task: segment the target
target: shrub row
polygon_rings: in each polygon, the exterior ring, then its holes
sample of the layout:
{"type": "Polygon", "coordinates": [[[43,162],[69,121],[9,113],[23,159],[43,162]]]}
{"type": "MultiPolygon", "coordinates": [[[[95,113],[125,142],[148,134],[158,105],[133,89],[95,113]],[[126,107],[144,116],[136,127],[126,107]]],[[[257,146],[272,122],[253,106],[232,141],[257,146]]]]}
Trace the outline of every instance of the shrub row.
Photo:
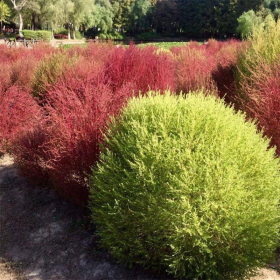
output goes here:
{"type": "Polygon", "coordinates": [[[22,30],[22,32],[23,36],[27,39],[41,40],[47,42],[48,42],[52,39],[52,35],[50,31],[45,31],[39,30],[41,31],[26,30],[22,30]]]}
{"type": "MultiPolygon", "coordinates": [[[[213,95],[220,96],[235,90],[234,77],[232,73],[232,67],[236,64],[237,54],[242,45],[238,41],[218,42],[211,39],[208,44],[201,46],[194,42],[182,47],[173,48],[169,51],[163,51],[152,46],[140,49],[133,45],[127,48],[117,47],[111,44],[93,44],[85,48],[73,48],[66,51],[52,49],[38,46],[31,51],[4,48],[0,56],[0,64],[8,70],[0,74],[1,84],[1,95],[5,93],[8,88],[13,85],[21,89],[22,99],[32,93],[41,109],[43,121],[39,124],[41,133],[48,135],[38,138],[46,140],[38,145],[36,140],[34,146],[39,147],[40,161],[34,160],[38,165],[36,170],[42,168],[49,177],[58,190],[63,189],[63,193],[75,200],[80,196],[80,192],[87,193],[87,184],[86,175],[90,170],[90,166],[95,163],[98,156],[93,156],[91,162],[82,159],[86,157],[87,145],[91,145],[90,138],[99,139],[93,144],[98,146],[101,136],[95,136],[95,131],[105,127],[110,115],[115,115],[125,103],[127,99],[142,91],[143,95],[149,90],[158,90],[162,91],[167,88],[178,93],[182,91],[198,90],[202,87],[213,95]],[[107,99],[117,105],[112,109],[103,105],[107,118],[103,117],[101,122],[98,117],[99,108],[87,103],[92,101],[94,94],[101,95],[100,88],[104,91],[102,98],[107,99]],[[79,122],[95,118],[91,121],[87,121],[90,126],[79,126],[79,122]],[[79,151],[70,153],[71,149],[77,149],[79,151]],[[79,150],[81,144],[85,145],[84,149],[79,150]],[[84,115],[78,113],[84,110],[84,115]],[[88,108],[88,112],[82,108],[88,108]],[[226,74],[228,79],[224,79],[226,74]]],[[[19,155],[15,155],[17,161],[21,162],[20,166],[24,173],[25,166],[19,155]]],[[[35,180],[42,178],[41,173],[33,172],[35,180]]],[[[29,141],[23,140],[15,142],[17,146],[29,141]]],[[[36,148],[31,151],[37,159],[36,148]]],[[[26,133],[27,137],[36,137],[26,133]]],[[[32,126],[31,130],[39,130],[32,126]]],[[[9,135],[10,131],[2,135],[9,135]]],[[[6,144],[7,139],[2,137],[6,144]]]]}

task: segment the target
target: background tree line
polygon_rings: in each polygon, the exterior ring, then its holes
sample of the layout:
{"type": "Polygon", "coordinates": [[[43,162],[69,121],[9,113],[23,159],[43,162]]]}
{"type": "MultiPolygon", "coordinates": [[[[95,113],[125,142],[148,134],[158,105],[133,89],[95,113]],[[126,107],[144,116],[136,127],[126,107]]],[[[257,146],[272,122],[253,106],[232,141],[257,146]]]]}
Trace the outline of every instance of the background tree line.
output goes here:
{"type": "Polygon", "coordinates": [[[263,18],[270,14],[277,18],[280,13],[280,0],[0,0],[0,20],[1,26],[8,21],[16,22],[20,28],[37,29],[47,29],[54,30],[61,26],[68,30],[68,37],[70,33],[75,37],[76,30],[90,30],[96,33],[111,34],[111,33],[132,36],[139,34],[152,32],[170,36],[184,36],[192,38],[225,37],[230,37],[236,34],[236,30],[238,26],[238,19],[244,12],[247,13],[245,20],[243,17],[243,25],[248,26],[248,22],[254,22],[257,18],[263,18]]]}

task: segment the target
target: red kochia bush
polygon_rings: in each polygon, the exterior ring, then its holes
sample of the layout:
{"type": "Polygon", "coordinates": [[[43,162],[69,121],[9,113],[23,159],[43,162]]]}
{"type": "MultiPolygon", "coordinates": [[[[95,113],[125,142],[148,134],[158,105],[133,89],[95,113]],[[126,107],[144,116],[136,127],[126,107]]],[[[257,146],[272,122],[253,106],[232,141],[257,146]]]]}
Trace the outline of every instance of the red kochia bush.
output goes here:
{"type": "Polygon", "coordinates": [[[227,104],[232,103],[236,100],[236,89],[235,74],[234,72],[236,67],[238,51],[239,52],[243,46],[240,41],[234,40],[230,40],[224,43],[220,50],[215,55],[216,66],[212,72],[212,77],[215,82],[217,86],[219,97],[224,98],[227,104]]]}
{"type": "Polygon", "coordinates": [[[201,88],[208,89],[222,97],[232,89],[232,85],[234,82],[234,77],[231,66],[236,64],[237,54],[237,50],[242,43],[236,40],[231,40],[224,42],[219,42],[215,40],[209,40],[206,44],[200,45],[196,42],[191,42],[182,47],[174,47],[170,49],[175,58],[176,66],[177,92],[181,91],[186,92],[196,90],[200,90],[201,88]]]}
{"type": "Polygon", "coordinates": [[[40,108],[37,104],[33,99],[29,93],[22,90],[15,86],[11,86],[8,90],[0,92],[0,150],[4,151],[9,150],[11,146],[11,142],[19,136],[22,132],[27,130],[39,121],[42,117],[40,108]]]}
{"type": "Polygon", "coordinates": [[[215,86],[213,81],[211,77],[211,73],[215,66],[214,56],[207,56],[206,51],[202,49],[191,48],[187,46],[182,48],[175,58],[176,62],[177,93],[181,91],[186,93],[190,91],[200,90],[202,88],[215,92],[215,86]]]}
{"type": "Polygon", "coordinates": [[[109,84],[105,79],[103,73],[100,71],[99,64],[95,70],[93,65],[84,63],[81,65],[77,65],[50,89],[46,95],[46,102],[45,109],[48,116],[47,123],[48,121],[47,133],[49,138],[45,146],[48,156],[48,161],[47,166],[51,181],[54,185],[56,189],[61,195],[70,199],[79,204],[85,205],[87,200],[88,194],[86,176],[90,171],[90,167],[95,164],[99,156],[99,145],[102,140],[102,132],[110,118],[108,117],[116,115],[127,99],[133,94],[130,85],[124,86],[113,92],[109,84]]]}
{"type": "Polygon", "coordinates": [[[119,47],[114,49],[110,56],[109,62],[105,65],[106,69],[106,79],[111,82],[112,90],[118,90],[127,84],[131,85],[135,92],[141,91],[142,93],[146,92],[150,89],[155,90],[164,90],[168,88],[175,90],[174,63],[172,58],[173,57],[165,53],[156,54],[156,48],[152,47],[148,47],[141,49],[134,45],[131,45],[127,48],[119,47]]]}
{"type": "Polygon", "coordinates": [[[246,98],[241,100],[242,108],[249,116],[258,120],[259,127],[264,130],[265,135],[271,138],[271,145],[277,147],[277,154],[280,155],[280,85],[280,73],[279,71],[280,65],[279,61],[273,65],[270,65],[263,61],[253,70],[250,70],[250,75],[247,79],[247,82],[242,84],[242,89],[246,94],[246,98]]]}
{"type": "Polygon", "coordinates": [[[32,77],[36,66],[40,61],[43,58],[51,53],[56,51],[56,49],[47,44],[40,44],[35,46],[31,49],[21,48],[9,48],[4,45],[0,46],[0,70],[1,68],[0,77],[0,91],[5,90],[11,86],[15,85],[21,87],[25,90],[29,90],[32,77]]]}
{"type": "Polygon", "coordinates": [[[48,152],[45,148],[49,136],[47,132],[47,125],[44,119],[43,119],[23,130],[13,139],[12,144],[12,153],[16,163],[19,168],[20,173],[34,183],[41,185],[48,185],[49,181],[49,175],[47,166],[48,160],[48,152]]]}

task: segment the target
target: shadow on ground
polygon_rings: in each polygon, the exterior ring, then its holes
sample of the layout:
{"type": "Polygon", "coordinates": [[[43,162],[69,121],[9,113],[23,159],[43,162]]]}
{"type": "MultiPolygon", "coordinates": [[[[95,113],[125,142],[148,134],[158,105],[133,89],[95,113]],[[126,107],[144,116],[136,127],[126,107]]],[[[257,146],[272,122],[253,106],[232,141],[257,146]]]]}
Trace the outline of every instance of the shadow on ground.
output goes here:
{"type": "Polygon", "coordinates": [[[167,275],[155,275],[138,267],[129,270],[119,265],[104,251],[97,247],[97,236],[89,228],[89,224],[82,212],[71,204],[60,199],[52,191],[32,186],[24,179],[19,176],[11,158],[6,156],[0,160],[0,276],[1,280],[21,279],[19,280],[30,279],[46,280],[55,279],[80,280],[84,279],[97,280],[117,279],[130,280],[173,279],[167,275]]]}

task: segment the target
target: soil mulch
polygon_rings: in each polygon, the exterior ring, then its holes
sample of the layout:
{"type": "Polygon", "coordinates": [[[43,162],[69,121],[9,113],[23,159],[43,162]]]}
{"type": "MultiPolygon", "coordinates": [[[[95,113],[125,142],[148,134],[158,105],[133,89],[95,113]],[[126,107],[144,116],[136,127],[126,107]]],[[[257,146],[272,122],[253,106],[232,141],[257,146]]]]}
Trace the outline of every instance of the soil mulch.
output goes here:
{"type": "MultiPolygon", "coordinates": [[[[93,225],[91,225],[87,217],[77,208],[70,203],[62,200],[52,190],[35,187],[26,180],[18,175],[12,159],[6,155],[0,159],[0,280],[22,280],[29,279],[47,280],[54,279],[81,280],[85,279],[89,280],[141,280],[164,279],[169,280],[174,279],[166,274],[156,274],[144,270],[137,266],[132,269],[126,268],[116,263],[107,252],[98,247],[98,239],[93,225]]],[[[274,269],[264,269],[260,271],[260,275],[252,279],[256,280],[271,279],[280,279],[276,268],[280,267],[279,262],[274,265],[274,269]]]]}

